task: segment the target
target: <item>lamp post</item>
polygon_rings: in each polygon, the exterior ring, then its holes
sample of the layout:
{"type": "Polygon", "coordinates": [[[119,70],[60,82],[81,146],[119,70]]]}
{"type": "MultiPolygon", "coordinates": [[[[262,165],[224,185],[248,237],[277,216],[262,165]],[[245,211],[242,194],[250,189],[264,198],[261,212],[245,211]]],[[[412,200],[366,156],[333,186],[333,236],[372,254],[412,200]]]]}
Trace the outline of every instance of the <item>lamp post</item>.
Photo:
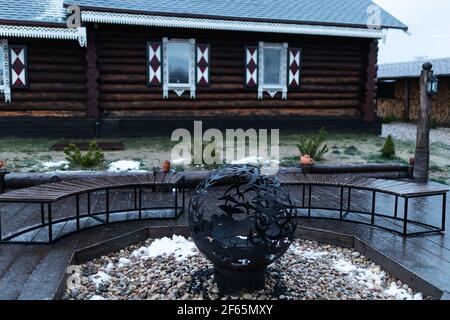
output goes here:
{"type": "Polygon", "coordinates": [[[415,165],[413,175],[414,179],[418,182],[427,182],[429,175],[429,141],[431,117],[432,96],[436,94],[438,89],[438,80],[433,74],[431,63],[428,62],[423,64],[420,80],[420,107],[418,115],[417,132],[415,159],[415,165]]]}

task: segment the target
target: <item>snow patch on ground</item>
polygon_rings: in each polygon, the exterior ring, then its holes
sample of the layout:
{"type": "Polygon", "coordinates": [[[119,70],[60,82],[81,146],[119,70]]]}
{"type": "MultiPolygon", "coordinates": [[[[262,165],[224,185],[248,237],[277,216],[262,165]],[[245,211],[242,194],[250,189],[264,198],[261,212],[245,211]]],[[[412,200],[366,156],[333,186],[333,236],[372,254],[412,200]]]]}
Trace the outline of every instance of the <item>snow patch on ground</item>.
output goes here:
{"type": "Polygon", "coordinates": [[[114,172],[133,171],[133,172],[140,171],[140,166],[141,166],[140,162],[131,160],[117,160],[119,161],[112,162],[109,167],[107,171],[114,172]]]}
{"type": "Polygon", "coordinates": [[[160,256],[168,256],[172,255],[178,260],[183,260],[190,256],[197,254],[197,249],[194,243],[188,240],[182,236],[173,235],[171,239],[166,237],[159,239],[153,241],[150,246],[146,247],[141,247],[134,251],[133,251],[132,255],[133,257],[146,259],[150,258],[154,258],[160,256]]]}
{"type": "Polygon", "coordinates": [[[270,159],[266,159],[261,157],[253,156],[248,156],[250,157],[245,157],[240,159],[234,160],[231,161],[231,164],[240,164],[259,165],[270,165],[279,164],[279,162],[278,160],[270,159]]]}
{"type": "Polygon", "coordinates": [[[328,252],[320,251],[305,251],[300,253],[301,256],[309,260],[314,260],[322,258],[324,256],[329,254],[328,252]]]}
{"type": "Polygon", "coordinates": [[[358,268],[350,262],[347,261],[343,259],[340,259],[335,262],[334,267],[336,270],[342,273],[349,274],[353,272],[358,268]]]}
{"type": "Polygon", "coordinates": [[[390,287],[384,291],[384,294],[390,296],[395,297],[396,300],[423,300],[423,296],[420,292],[415,294],[414,295],[410,293],[405,289],[403,287],[399,287],[396,282],[391,282],[390,287]]]}
{"type": "Polygon", "coordinates": [[[118,267],[123,267],[129,265],[131,262],[131,260],[126,258],[120,258],[118,263],[118,267]]]}
{"type": "Polygon", "coordinates": [[[193,159],[187,158],[180,157],[180,158],[170,160],[172,161],[170,162],[174,165],[186,165],[191,164],[192,160],[193,159]]]}
{"type": "Polygon", "coordinates": [[[62,161],[47,161],[42,163],[42,166],[46,169],[68,169],[69,165],[69,162],[65,160],[60,160],[62,161]]]}
{"type": "Polygon", "coordinates": [[[110,282],[111,276],[106,273],[102,271],[99,271],[99,272],[95,274],[90,276],[90,280],[94,283],[96,287],[98,287],[102,284],[104,284],[110,282]]]}
{"type": "Polygon", "coordinates": [[[91,297],[90,300],[107,300],[101,296],[97,295],[95,295],[91,297]]]}

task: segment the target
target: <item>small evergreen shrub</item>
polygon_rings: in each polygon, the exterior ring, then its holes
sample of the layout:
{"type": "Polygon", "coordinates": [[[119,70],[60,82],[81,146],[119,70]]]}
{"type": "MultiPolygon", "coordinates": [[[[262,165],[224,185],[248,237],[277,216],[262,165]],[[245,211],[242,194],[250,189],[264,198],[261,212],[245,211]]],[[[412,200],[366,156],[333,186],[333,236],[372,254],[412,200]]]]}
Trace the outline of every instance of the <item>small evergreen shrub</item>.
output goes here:
{"type": "Polygon", "coordinates": [[[103,164],[105,160],[104,154],[102,150],[98,146],[96,141],[92,141],[89,146],[88,150],[83,154],[78,147],[74,144],[69,144],[69,146],[64,149],[64,153],[67,161],[69,162],[69,166],[71,167],[92,168],[97,167],[103,164]]]}
{"type": "Polygon", "coordinates": [[[312,137],[308,138],[304,136],[300,136],[300,140],[297,146],[302,156],[303,155],[308,155],[316,161],[319,161],[323,159],[323,155],[328,152],[328,148],[326,144],[322,144],[326,141],[328,135],[327,131],[322,127],[318,134],[312,136],[312,137]]]}
{"type": "Polygon", "coordinates": [[[389,114],[391,115],[388,115],[384,117],[383,116],[382,122],[385,124],[387,124],[397,121],[397,117],[395,115],[389,114]]]}
{"type": "Polygon", "coordinates": [[[393,158],[395,155],[395,146],[394,141],[391,135],[388,135],[388,136],[381,150],[380,150],[383,157],[388,158],[393,158]]]}
{"type": "Polygon", "coordinates": [[[433,129],[437,129],[438,127],[438,123],[436,119],[434,117],[431,122],[431,128],[433,129]]]}

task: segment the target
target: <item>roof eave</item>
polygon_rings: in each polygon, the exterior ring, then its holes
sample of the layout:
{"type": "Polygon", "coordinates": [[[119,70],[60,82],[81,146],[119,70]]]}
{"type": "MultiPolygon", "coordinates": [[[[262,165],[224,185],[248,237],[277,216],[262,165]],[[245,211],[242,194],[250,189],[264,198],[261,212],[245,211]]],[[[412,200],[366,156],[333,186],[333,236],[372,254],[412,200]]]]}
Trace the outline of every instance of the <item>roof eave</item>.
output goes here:
{"type": "MultiPolygon", "coordinates": [[[[367,28],[367,24],[353,24],[337,23],[325,22],[293,20],[267,19],[250,18],[240,17],[235,17],[215,15],[192,14],[172,13],[154,11],[136,10],[113,8],[103,7],[81,6],[78,5],[80,9],[85,11],[106,12],[141,15],[174,17],[181,18],[206,19],[215,19],[220,20],[241,21],[254,22],[271,23],[294,24],[300,24],[318,26],[338,27],[353,28],[367,28]]],[[[381,25],[381,29],[398,29],[407,31],[408,27],[405,25],[401,26],[381,25]]],[[[69,6],[72,4],[64,3],[64,8],[69,6]]]]}
{"type": "Polygon", "coordinates": [[[82,22],[93,23],[117,24],[156,27],[167,27],[197,29],[231,31],[258,32],[271,33],[313,35],[314,36],[328,36],[343,37],[364,38],[379,39],[383,38],[382,30],[363,28],[354,28],[338,26],[328,26],[304,24],[288,24],[269,22],[243,21],[241,20],[226,20],[214,19],[151,15],[143,14],[134,14],[118,12],[90,11],[82,10],[82,22]]]}
{"type": "Polygon", "coordinates": [[[72,29],[65,27],[32,26],[28,25],[10,25],[0,24],[0,37],[13,38],[13,37],[22,38],[45,38],[50,39],[71,40],[75,40],[79,42],[80,46],[86,46],[87,40],[87,35],[85,27],[74,28],[72,29]]]}

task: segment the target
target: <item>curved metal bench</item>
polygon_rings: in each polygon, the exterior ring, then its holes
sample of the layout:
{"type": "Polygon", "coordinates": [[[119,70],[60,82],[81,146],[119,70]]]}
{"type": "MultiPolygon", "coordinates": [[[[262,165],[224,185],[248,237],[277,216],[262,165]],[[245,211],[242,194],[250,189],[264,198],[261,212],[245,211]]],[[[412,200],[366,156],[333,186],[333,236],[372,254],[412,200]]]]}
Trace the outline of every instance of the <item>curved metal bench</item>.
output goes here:
{"type": "Polygon", "coordinates": [[[77,179],[67,181],[51,183],[12,191],[0,195],[0,203],[17,203],[40,204],[40,223],[25,228],[4,236],[2,234],[2,215],[0,211],[0,242],[17,243],[50,243],[59,238],[101,224],[105,223],[146,219],[176,219],[184,212],[185,192],[182,188],[184,181],[184,176],[176,173],[155,173],[136,175],[77,179]],[[169,191],[173,202],[173,206],[166,202],[163,206],[151,207],[146,207],[143,202],[143,192],[146,188],[155,191],[169,191]],[[55,202],[75,196],[75,215],[71,215],[57,219],[53,218],[52,206],[55,202]],[[131,190],[130,206],[114,210],[110,206],[110,190],[126,189],[131,190]],[[104,193],[104,210],[96,212],[92,211],[91,195],[97,193],[104,193]],[[86,202],[86,212],[82,213],[80,203],[81,196],[86,202]],[[36,237],[45,228],[46,237],[37,241],[36,237]],[[75,223],[70,225],[72,229],[66,226],[71,222],[75,223]],[[60,230],[55,236],[55,228],[60,230]],[[68,229],[68,232],[63,232],[64,228],[68,229]],[[93,218],[98,223],[92,223],[93,218]]]}
{"type": "MultiPolygon", "coordinates": [[[[334,175],[312,174],[280,174],[279,177],[282,183],[288,186],[302,186],[301,205],[295,207],[299,209],[305,209],[306,213],[302,217],[312,217],[312,210],[334,212],[336,216],[313,216],[316,218],[328,219],[352,222],[374,226],[398,233],[405,236],[418,235],[441,232],[445,231],[446,199],[446,195],[449,189],[429,184],[421,184],[397,180],[389,180],[376,178],[340,176],[334,175]],[[432,196],[442,196],[442,200],[441,215],[440,219],[441,225],[437,226],[415,220],[409,218],[409,203],[410,199],[431,197],[432,196]],[[325,207],[313,204],[312,199],[314,196],[313,187],[334,187],[339,189],[339,194],[337,197],[339,203],[337,207],[325,207]],[[372,195],[368,198],[371,199],[370,212],[356,206],[352,207],[352,189],[363,191],[369,191],[372,195]],[[377,193],[394,196],[394,209],[392,214],[382,213],[377,213],[376,209],[377,193]],[[404,199],[403,208],[403,213],[399,215],[399,198],[404,199]],[[420,231],[416,231],[410,232],[408,228],[409,225],[420,231]],[[357,220],[347,217],[350,213],[359,219],[357,220]],[[346,204],[344,204],[344,200],[345,190],[347,190],[346,204]],[[377,224],[375,220],[381,220],[384,224],[377,224]]],[[[327,195],[332,197],[332,194],[327,195]]]]}

